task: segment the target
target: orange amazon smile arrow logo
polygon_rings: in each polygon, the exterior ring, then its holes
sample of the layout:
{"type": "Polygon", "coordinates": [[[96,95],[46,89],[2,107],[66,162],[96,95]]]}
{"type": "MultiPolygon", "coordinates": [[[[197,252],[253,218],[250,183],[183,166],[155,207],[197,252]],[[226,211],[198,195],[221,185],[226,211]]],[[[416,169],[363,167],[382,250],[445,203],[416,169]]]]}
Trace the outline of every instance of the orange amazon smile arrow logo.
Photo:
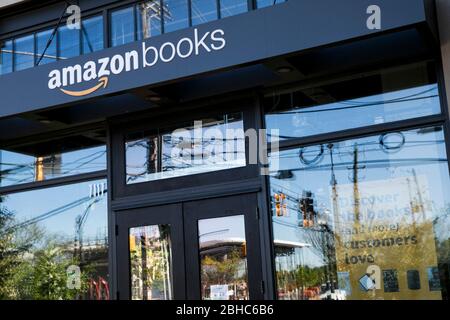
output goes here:
{"type": "Polygon", "coordinates": [[[79,91],[73,91],[62,89],[60,89],[62,92],[68,95],[76,97],[80,97],[88,95],[95,92],[101,88],[106,88],[108,83],[108,77],[103,77],[99,79],[99,83],[93,87],[85,90],[79,91]]]}

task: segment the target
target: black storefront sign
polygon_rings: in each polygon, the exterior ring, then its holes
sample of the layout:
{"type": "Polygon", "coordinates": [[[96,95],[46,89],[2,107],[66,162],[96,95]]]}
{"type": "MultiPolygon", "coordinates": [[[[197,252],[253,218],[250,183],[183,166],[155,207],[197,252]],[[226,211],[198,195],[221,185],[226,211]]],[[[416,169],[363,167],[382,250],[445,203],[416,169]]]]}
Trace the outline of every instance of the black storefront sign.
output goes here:
{"type": "Polygon", "coordinates": [[[0,92],[1,100],[0,117],[79,102],[96,97],[123,92],[132,89],[190,77],[205,73],[234,67],[329,44],[369,35],[375,33],[426,22],[426,13],[424,0],[344,0],[340,1],[328,0],[305,0],[303,1],[290,1],[267,10],[259,10],[145,40],[62,61],[2,76],[0,80],[0,92]],[[381,8],[382,30],[370,30],[367,25],[367,21],[370,17],[366,10],[374,4],[381,8]]]}

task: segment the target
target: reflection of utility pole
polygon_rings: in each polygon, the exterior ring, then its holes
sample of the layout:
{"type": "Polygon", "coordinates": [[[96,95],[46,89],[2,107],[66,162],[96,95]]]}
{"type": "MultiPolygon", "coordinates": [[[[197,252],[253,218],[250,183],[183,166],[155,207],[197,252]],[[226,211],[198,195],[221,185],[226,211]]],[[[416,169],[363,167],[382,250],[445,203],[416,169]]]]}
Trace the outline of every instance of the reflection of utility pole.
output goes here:
{"type": "Polygon", "coordinates": [[[416,230],[416,222],[415,215],[416,207],[415,202],[412,195],[411,185],[410,178],[405,179],[407,180],[408,190],[410,202],[411,214],[413,225],[413,229],[416,230]]]}
{"type": "Polygon", "coordinates": [[[354,144],[353,159],[353,167],[351,168],[353,172],[353,176],[352,180],[353,184],[354,209],[354,212],[355,222],[359,223],[360,221],[360,202],[359,181],[359,170],[365,168],[365,166],[358,166],[359,160],[359,152],[357,143],[354,144]]]}
{"type": "Polygon", "coordinates": [[[147,171],[146,169],[147,174],[155,173],[159,171],[158,168],[159,159],[158,158],[159,148],[158,141],[158,137],[151,137],[146,141],[147,147],[146,145],[147,161],[146,163],[147,167],[147,171]]]}
{"type": "Polygon", "coordinates": [[[82,254],[83,248],[83,229],[88,216],[90,212],[90,211],[95,204],[101,200],[99,198],[95,198],[87,207],[82,214],[78,215],[76,218],[76,228],[75,237],[79,240],[74,242],[78,243],[79,256],[79,263],[82,264],[82,260],[83,256],[82,254]]]}
{"type": "Polygon", "coordinates": [[[146,233],[143,233],[140,238],[141,246],[141,258],[142,278],[142,288],[143,298],[144,300],[148,300],[148,294],[147,285],[148,281],[147,262],[147,237],[146,233]]]}
{"type": "Polygon", "coordinates": [[[417,174],[415,169],[412,169],[413,176],[415,185],[416,185],[417,193],[419,204],[419,208],[422,213],[422,222],[425,222],[426,217],[425,216],[425,210],[424,203],[420,186],[418,181],[417,174]]]}
{"type": "Polygon", "coordinates": [[[155,19],[161,22],[163,13],[165,19],[171,19],[172,17],[168,8],[166,4],[161,7],[161,2],[159,0],[155,1],[149,1],[145,2],[140,5],[141,18],[142,22],[143,34],[144,39],[148,38],[152,36],[152,27],[151,20],[155,19]]]}
{"type": "Polygon", "coordinates": [[[330,153],[331,171],[331,177],[330,184],[332,187],[332,199],[333,211],[335,223],[334,222],[335,227],[335,231],[337,226],[338,228],[340,224],[339,214],[340,215],[339,209],[338,194],[337,187],[338,183],[335,174],[333,151],[334,145],[330,143],[327,147],[328,147],[330,153]]]}

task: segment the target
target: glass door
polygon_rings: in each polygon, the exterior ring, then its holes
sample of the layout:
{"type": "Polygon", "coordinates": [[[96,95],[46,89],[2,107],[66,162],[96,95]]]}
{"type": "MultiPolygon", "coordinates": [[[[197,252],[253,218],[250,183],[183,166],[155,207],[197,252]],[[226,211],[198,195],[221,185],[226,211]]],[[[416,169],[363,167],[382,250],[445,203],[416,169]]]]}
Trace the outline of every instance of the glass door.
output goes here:
{"type": "Polygon", "coordinates": [[[263,289],[259,233],[256,195],[252,194],[244,196],[230,197],[185,203],[183,207],[185,222],[185,239],[187,282],[187,298],[197,300],[248,300],[263,299],[263,289]]]}
{"type": "Polygon", "coordinates": [[[121,212],[117,214],[118,233],[117,240],[118,258],[117,267],[119,298],[135,300],[178,300],[182,299],[201,300],[246,300],[263,298],[261,265],[256,194],[189,202],[178,204],[130,210],[121,212]]]}
{"type": "Polygon", "coordinates": [[[139,209],[119,213],[117,217],[118,229],[118,286],[120,299],[141,300],[162,300],[185,299],[183,232],[181,204],[156,207],[139,209]]]}

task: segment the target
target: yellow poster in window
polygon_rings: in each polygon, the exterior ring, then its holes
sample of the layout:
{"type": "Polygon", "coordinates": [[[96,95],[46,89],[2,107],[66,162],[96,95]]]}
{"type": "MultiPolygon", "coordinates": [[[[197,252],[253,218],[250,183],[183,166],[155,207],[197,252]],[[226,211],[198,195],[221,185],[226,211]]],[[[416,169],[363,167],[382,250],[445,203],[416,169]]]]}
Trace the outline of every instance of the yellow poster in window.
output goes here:
{"type": "Polygon", "coordinates": [[[430,193],[426,176],[413,176],[392,179],[355,183],[335,186],[331,189],[334,213],[336,260],[339,284],[346,294],[346,299],[442,299],[437,270],[437,261],[430,193]]]}

